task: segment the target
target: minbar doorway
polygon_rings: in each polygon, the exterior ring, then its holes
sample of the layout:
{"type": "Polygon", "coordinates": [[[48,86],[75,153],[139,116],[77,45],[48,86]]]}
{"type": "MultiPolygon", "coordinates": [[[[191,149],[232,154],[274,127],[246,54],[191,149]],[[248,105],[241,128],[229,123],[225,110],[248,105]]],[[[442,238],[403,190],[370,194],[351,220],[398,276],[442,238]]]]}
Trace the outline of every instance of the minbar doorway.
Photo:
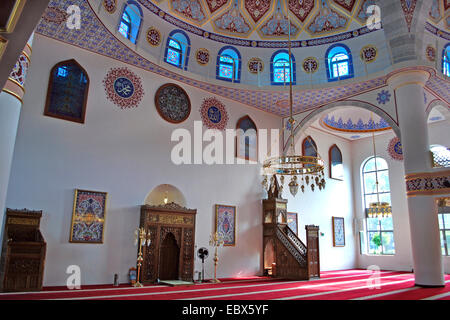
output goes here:
{"type": "Polygon", "coordinates": [[[173,233],[168,233],[165,238],[162,242],[160,248],[160,264],[159,268],[160,272],[160,280],[179,280],[179,256],[180,250],[178,246],[177,242],[173,233]]]}

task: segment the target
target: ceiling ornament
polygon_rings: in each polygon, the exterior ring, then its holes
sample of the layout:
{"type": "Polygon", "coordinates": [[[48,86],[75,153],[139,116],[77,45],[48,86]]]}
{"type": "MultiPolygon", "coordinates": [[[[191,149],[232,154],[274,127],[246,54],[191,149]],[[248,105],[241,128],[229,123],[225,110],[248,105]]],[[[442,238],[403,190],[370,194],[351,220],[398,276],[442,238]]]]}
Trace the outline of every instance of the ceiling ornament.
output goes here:
{"type": "Polygon", "coordinates": [[[321,124],[326,128],[337,131],[342,132],[352,132],[359,133],[376,132],[390,130],[391,128],[389,124],[382,118],[379,119],[379,122],[376,122],[370,119],[365,123],[360,117],[356,123],[350,118],[344,121],[341,116],[336,122],[335,116],[328,117],[330,116],[328,114],[321,119],[321,124]]]}
{"type": "Polygon", "coordinates": [[[394,137],[389,142],[387,150],[391,158],[394,160],[402,161],[404,159],[402,149],[402,145],[399,138],[398,137],[394,137]]]}
{"type": "Polygon", "coordinates": [[[161,42],[161,33],[156,28],[152,27],[150,27],[147,32],[147,34],[146,38],[148,43],[152,46],[159,46],[161,42]]]}
{"type": "Polygon", "coordinates": [[[314,57],[309,57],[305,59],[304,60],[302,64],[303,69],[306,73],[311,74],[315,73],[318,70],[319,64],[318,60],[314,57]]]}
{"type": "Polygon", "coordinates": [[[333,0],[336,4],[345,9],[350,14],[351,14],[354,8],[357,1],[355,0],[333,0]]]}
{"type": "Polygon", "coordinates": [[[438,22],[442,19],[441,6],[441,0],[431,0],[433,1],[429,12],[429,18],[435,23],[440,23],[438,22]]]}
{"type": "Polygon", "coordinates": [[[272,0],[244,0],[244,6],[250,16],[255,24],[259,22],[262,17],[270,10],[272,0]]]}
{"type": "Polygon", "coordinates": [[[371,63],[375,61],[377,57],[378,53],[378,51],[376,47],[372,45],[368,45],[364,47],[363,47],[360,52],[360,59],[366,63],[371,63]]]}
{"type": "Polygon", "coordinates": [[[157,91],[155,95],[155,105],[158,112],[161,117],[165,120],[171,123],[177,124],[182,122],[186,120],[189,116],[191,111],[191,103],[188,95],[184,89],[177,85],[172,83],[168,83],[161,86],[157,91]]]}
{"type": "Polygon", "coordinates": [[[116,11],[117,7],[117,0],[103,0],[102,3],[104,8],[109,14],[113,14],[116,11]]]}
{"type": "Polygon", "coordinates": [[[232,7],[227,11],[216,19],[214,21],[213,26],[223,32],[231,34],[239,34],[244,36],[248,36],[252,31],[249,25],[241,13],[238,5],[237,0],[233,0],[232,7]]]}
{"type": "Polygon", "coordinates": [[[313,10],[315,6],[315,0],[305,0],[301,1],[297,0],[288,0],[288,6],[290,11],[299,19],[301,23],[304,23],[307,18],[313,10]]]}
{"type": "Polygon", "coordinates": [[[225,129],[228,122],[229,117],[224,104],[214,97],[204,99],[204,100],[200,109],[203,124],[209,129],[216,129],[221,131],[225,129]]]}
{"type": "Polygon", "coordinates": [[[263,61],[259,58],[257,57],[252,57],[248,62],[248,69],[250,73],[255,74],[262,73],[264,69],[264,65],[263,61]]]}
{"type": "Polygon", "coordinates": [[[402,9],[405,17],[406,22],[408,29],[408,31],[410,31],[416,5],[417,0],[400,0],[402,9]]]}
{"type": "Polygon", "coordinates": [[[325,33],[334,32],[345,28],[349,20],[331,8],[328,3],[328,0],[321,0],[321,4],[319,13],[315,17],[309,25],[307,31],[313,35],[321,34],[325,33]]]}
{"type": "Polygon", "coordinates": [[[363,0],[360,5],[358,10],[356,11],[358,12],[355,16],[356,20],[362,25],[366,25],[366,23],[370,15],[368,12],[368,7],[372,5],[376,5],[377,4],[375,0],[363,0]]]}
{"type": "Polygon", "coordinates": [[[207,18],[204,12],[201,4],[199,0],[170,0],[170,4],[172,9],[175,13],[179,14],[183,17],[196,24],[199,25],[203,24],[207,18]]]}
{"type": "Polygon", "coordinates": [[[45,21],[53,23],[58,24],[58,25],[66,21],[68,17],[67,13],[61,9],[57,7],[47,7],[42,17],[45,21]]]}
{"type": "Polygon", "coordinates": [[[426,48],[426,58],[431,62],[435,62],[436,60],[436,50],[433,46],[429,45],[426,48]]]}
{"type": "MultiPolygon", "coordinates": [[[[150,0],[136,0],[140,3],[152,13],[163,19],[166,22],[176,27],[184,30],[200,37],[207,38],[222,44],[224,43],[228,45],[248,47],[269,48],[276,48],[287,47],[287,41],[273,40],[258,40],[258,41],[242,38],[238,38],[238,34],[230,34],[228,30],[223,31],[216,28],[212,21],[212,24],[217,33],[213,33],[206,31],[192,23],[193,24],[187,23],[183,20],[177,18],[178,14],[171,11],[174,15],[167,13],[161,9],[150,0]],[[225,33],[230,36],[223,35],[225,33]]],[[[365,20],[362,24],[362,28],[356,30],[356,32],[351,31],[343,32],[334,35],[322,37],[318,36],[307,40],[292,41],[292,47],[306,47],[319,46],[333,43],[344,40],[348,40],[374,32],[379,30],[369,30],[365,25],[365,20]]],[[[259,29],[250,29],[250,33],[256,30],[261,37],[259,29]]],[[[261,19],[265,20],[269,18],[267,14],[261,19]]],[[[216,15],[221,15],[217,11],[216,15]]],[[[57,2],[62,0],[53,0],[57,2]]],[[[302,6],[306,3],[304,0],[302,6]]],[[[78,2],[82,0],[74,0],[78,2]]]]}
{"type": "Polygon", "coordinates": [[[201,48],[196,51],[196,61],[201,65],[206,65],[208,64],[210,59],[210,55],[208,50],[204,48],[201,48]]]}
{"type": "Polygon", "coordinates": [[[382,90],[379,94],[378,92],[377,100],[378,104],[383,104],[383,105],[390,101],[391,94],[386,90],[382,90]]]}
{"type": "Polygon", "coordinates": [[[205,0],[209,9],[212,15],[214,13],[221,8],[227,4],[229,0],[205,0]]]}
{"type": "Polygon", "coordinates": [[[141,101],[144,94],[141,79],[127,68],[111,68],[103,81],[104,86],[107,96],[107,98],[122,109],[137,107],[141,101]]]}
{"type": "MultiPolygon", "coordinates": [[[[279,108],[273,102],[289,98],[286,91],[259,90],[250,88],[232,87],[199,80],[178,72],[174,72],[148,60],[145,56],[139,54],[122,43],[99,19],[96,13],[89,3],[84,0],[72,0],[74,4],[78,5],[83,13],[83,21],[80,32],[67,32],[67,28],[55,28],[55,25],[42,18],[36,27],[35,32],[46,37],[57,40],[65,44],[75,46],[129,65],[205,91],[209,93],[224,97],[282,117],[288,116],[288,110],[279,108]],[[91,33],[90,37],[84,36],[91,33]]],[[[376,77],[331,87],[326,90],[318,89],[305,89],[294,92],[294,114],[315,109],[327,104],[353,97],[362,93],[377,90],[386,86],[388,75],[381,75],[376,77]]],[[[433,92],[444,101],[450,101],[450,97],[447,82],[436,75],[432,68],[421,66],[415,66],[400,69],[405,71],[410,70],[420,70],[429,71],[432,75],[427,84],[427,88],[433,92]]],[[[307,40],[312,46],[327,43],[332,40],[343,41],[337,37],[353,33],[349,31],[343,34],[317,39],[307,40]]],[[[287,41],[258,41],[258,47],[271,48],[269,47],[284,45],[287,41]]],[[[65,8],[67,4],[66,0],[52,0],[56,7],[65,8]]],[[[245,46],[253,41],[223,37],[232,40],[240,41],[238,45],[245,46]]],[[[426,27],[429,34],[436,34],[432,25],[427,23],[426,27]]],[[[155,12],[151,11],[158,16],[161,11],[154,5],[155,12]]],[[[143,0],[138,0],[142,3],[148,3],[143,0]]],[[[348,35],[348,39],[352,39],[352,35],[348,35]]]]}
{"type": "MultiPolygon", "coordinates": [[[[271,16],[269,20],[261,26],[259,30],[262,37],[272,38],[275,37],[282,37],[284,38],[288,36],[289,28],[289,24],[288,19],[284,13],[281,6],[280,0],[278,0],[277,7],[275,13],[271,16]]],[[[295,24],[291,22],[290,28],[291,36],[296,37],[299,32],[299,28],[295,24]]]]}
{"type": "Polygon", "coordinates": [[[444,10],[447,11],[450,7],[450,0],[444,0],[444,10]]]}

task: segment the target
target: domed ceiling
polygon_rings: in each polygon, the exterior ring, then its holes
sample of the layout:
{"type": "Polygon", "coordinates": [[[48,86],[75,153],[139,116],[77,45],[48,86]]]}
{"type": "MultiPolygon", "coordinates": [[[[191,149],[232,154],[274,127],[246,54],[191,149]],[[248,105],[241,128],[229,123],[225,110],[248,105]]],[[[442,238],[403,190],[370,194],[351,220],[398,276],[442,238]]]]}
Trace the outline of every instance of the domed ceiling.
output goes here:
{"type": "MultiPolygon", "coordinates": [[[[374,0],[159,0],[152,0],[160,9],[184,21],[192,24],[206,31],[232,37],[255,40],[268,39],[274,40],[278,39],[285,40],[289,32],[288,13],[291,19],[291,31],[292,39],[307,39],[326,36],[363,27],[367,19],[367,6],[373,4],[374,0]]],[[[144,5],[151,0],[140,0],[144,5]]]]}

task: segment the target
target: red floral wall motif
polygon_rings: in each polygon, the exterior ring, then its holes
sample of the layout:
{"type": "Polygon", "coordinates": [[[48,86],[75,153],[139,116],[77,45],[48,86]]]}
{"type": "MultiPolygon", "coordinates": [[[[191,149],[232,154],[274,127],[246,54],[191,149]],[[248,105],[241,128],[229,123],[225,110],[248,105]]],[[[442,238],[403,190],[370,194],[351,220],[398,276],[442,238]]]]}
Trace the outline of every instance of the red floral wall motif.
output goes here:
{"type": "Polygon", "coordinates": [[[334,2],[345,9],[351,13],[353,9],[356,2],[356,0],[334,0],[334,2]]]}
{"type": "Polygon", "coordinates": [[[220,9],[221,8],[225,5],[227,4],[228,0],[205,0],[211,13],[213,13],[220,9]]]}
{"type": "Polygon", "coordinates": [[[244,0],[244,4],[245,8],[255,23],[257,23],[270,9],[272,0],[244,0]]]}
{"type": "Polygon", "coordinates": [[[401,6],[404,13],[406,22],[408,27],[409,32],[410,31],[416,5],[417,0],[400,0],[401,2],[401,6]]]}
{"type": "Polygon", "coordinates": [[[297,0],[289,0],[288,4],[289,6],[289,10],[303,23],[312,11],[313,10],[315,5],[315,1],[313,0],[305,0],[301,1],[297,0]]]}

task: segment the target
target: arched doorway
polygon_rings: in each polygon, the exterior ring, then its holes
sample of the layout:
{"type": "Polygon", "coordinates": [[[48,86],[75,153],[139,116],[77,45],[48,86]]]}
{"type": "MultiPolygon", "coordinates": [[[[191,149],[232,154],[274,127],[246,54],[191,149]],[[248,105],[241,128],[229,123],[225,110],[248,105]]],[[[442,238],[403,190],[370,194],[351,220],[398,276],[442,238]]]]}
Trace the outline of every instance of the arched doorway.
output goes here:
{"type": "Polygon", "coordinates": [[[264,250],[264,273],[268,275],[274,275],[274,270],[273,269],[275,261],[275,252],[273,242],[274,241],[271,240],[267,241],[264,250]]]}
{"type": "Polygon", "coordinates": [[[179,258],[180,250],[174,235],[172,233],[168,233],[161,244],[160,251],[160,264],[159,268],[160,272],[160,280],[178,280],[179,276],[179,258]]]}

